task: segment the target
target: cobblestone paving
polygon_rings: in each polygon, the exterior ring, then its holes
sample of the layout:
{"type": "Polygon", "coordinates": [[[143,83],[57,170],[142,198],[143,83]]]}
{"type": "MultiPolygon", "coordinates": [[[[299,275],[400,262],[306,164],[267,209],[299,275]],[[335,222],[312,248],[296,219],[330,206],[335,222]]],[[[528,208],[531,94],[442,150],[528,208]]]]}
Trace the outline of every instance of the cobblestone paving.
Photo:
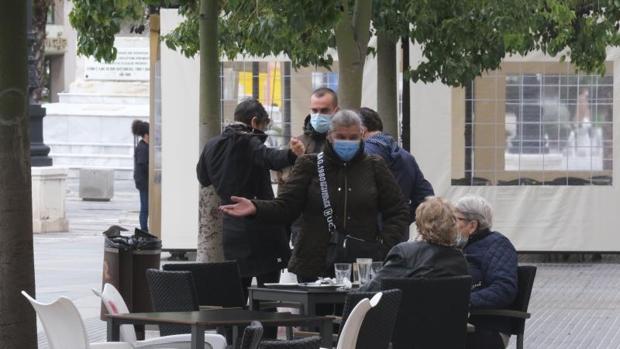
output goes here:
{"type": "MultiPolygon", "coordinates": [[[[538,271],[534,286],[530,307],[532,318],[526,322],[525,348],[620,348],[620,264],[598,263],[569,263],[567,264],[538,264],[538,271]]],[[[515,347],[512,341],[511,348],[515,347]]]]}

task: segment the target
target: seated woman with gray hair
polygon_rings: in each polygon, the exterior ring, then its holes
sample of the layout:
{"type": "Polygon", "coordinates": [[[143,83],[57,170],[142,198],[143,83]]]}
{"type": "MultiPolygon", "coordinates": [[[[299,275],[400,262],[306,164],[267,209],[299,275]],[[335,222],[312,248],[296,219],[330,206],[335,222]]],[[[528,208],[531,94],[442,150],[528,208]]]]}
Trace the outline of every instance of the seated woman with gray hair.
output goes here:
{"type": "MultiPolygon", "coordinates": [[[[409,224],[409,209],[393,176],[388,169],[383,159],[366,155],[363,148],[361,119],[354,111],[341,110],[333,116],[327,138],[328,142],[322,153],[305,155],[298,158],[286,183],[282,185],[278,197],[273,200],[258,200],[250,198],[232,197],[233,204],[222,206],[221,211],[232,216],[254,216],[257,221],[286,223],[295,219],[301,214],[302,221],[300,233],[295,243],[291,259],[288,264],[288,270],[296,274],[300,282],[314,281],[320,276],[334,275],[333,262],[340,262],[328,251],[338,251],[332,247],[341,246],[348,249],[357,244],[372,249],[371,255],[356,255],[352,249],[346,251],[346,258],[354,260],[358,257],[371,257],[376,260],[383,260],[387,251],[405,238],[403,234],[409,224]],[[330,241],[335,236],[345,235],[351,238],[346,245],[330,241]]],[[[261,239],[261,236],[248,236],[248,239],[261,239]]]]}
{"type": "Polygon", "coordinates": [[[419,235],[416,240],[400,243],[390,250],[385,262],[384,266],[370,282],[360,288],[361,291],[381,291],[381,281],[386,278],[433,278],[468,275],[467,264],[463,254],[454,247],[456,234],[456,219],[453,205],[446,200],[438,197],[430,196],[416,208],[416,224],[419,235]]]}
{"type": "MultiPolygon", "coordinates": [[[[460,243],[468,263],[469,272],[472,277],[473,284],[470,300],[471,308],[504,308],[512,304],[517,294],[517,272],[518,260],[516,250],[510,241],[503,234],[491,230],[493,216],[490,204],[483,198],[479,196],[467,195],[456,202],[457,229],[460,235],[460,243]]],[[[508,342],[509,336],[502,333],[507,333],[510,325],[507,319],[487,319],[471,317],[469,321],[477,327],[475,333],[468,335],[468,341],[467,348],[482,348],[486,349],[505,348],[508,342]]]]}

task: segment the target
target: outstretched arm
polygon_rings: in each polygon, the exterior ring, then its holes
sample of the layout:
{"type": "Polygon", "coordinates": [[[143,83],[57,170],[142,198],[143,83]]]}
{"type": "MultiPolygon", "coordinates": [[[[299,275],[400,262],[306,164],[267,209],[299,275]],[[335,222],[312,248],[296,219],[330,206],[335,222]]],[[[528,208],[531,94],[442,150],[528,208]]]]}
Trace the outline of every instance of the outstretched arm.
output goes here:
{"type": "Polygon", "coordinates": [[[242,217],[251,216],[256,214],[256,208],[254,204],[249,200],[245,198],[241,197],[232,196],[231,200],[234,204],[224,205],[220,206],[220,210],[226,214],[236,217],[242,217]]]}

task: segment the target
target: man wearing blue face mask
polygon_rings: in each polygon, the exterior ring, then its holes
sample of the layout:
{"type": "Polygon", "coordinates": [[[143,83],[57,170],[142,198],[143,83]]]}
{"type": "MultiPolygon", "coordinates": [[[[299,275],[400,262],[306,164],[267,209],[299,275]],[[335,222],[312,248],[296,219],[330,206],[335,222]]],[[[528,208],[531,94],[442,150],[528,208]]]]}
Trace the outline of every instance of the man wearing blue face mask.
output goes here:
{"type": "Polygon", "coordinates": [[[310,114],[305,118],[304,125],[304,133],[297,138],[303,142],[306,149],[307,154],[317,153],[322,151],[330,125],[332,116],[339,110],[337,94],[331,89],[324,86],[313,91],[310,100],[310,114]]]}

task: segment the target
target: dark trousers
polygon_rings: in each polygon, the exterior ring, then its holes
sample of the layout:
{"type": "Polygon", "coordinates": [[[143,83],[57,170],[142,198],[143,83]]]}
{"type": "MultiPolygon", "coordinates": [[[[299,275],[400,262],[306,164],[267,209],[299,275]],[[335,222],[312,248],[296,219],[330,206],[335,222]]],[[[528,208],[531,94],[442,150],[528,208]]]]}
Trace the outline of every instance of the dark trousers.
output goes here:
{"type": "Polygon", "coordinates": [[[144,189],[146,190],[139,190],[140,196],[140,211],[139,215],[140,229],[146,231],[148,231],[148,189],[144,189]]]}
{"type": "MultiPolygon", "coordinates": [[[[248,299],[248,288],[251,284],[252,278],[255,277],[257,278],[257,285],[262,286],[266,283],[275,283],[279,282],[280,275],[281,271],[279,270],[278,270],[264,274],[258,275],[251,277],[244,277],[241,279],[243,292],[244,292],[244,299],[248,299]]],[[[271,326],[265,326],[264,328],[263,337],[266,338],[275,339],[277,336],[277,327],[271,326]]]]}

